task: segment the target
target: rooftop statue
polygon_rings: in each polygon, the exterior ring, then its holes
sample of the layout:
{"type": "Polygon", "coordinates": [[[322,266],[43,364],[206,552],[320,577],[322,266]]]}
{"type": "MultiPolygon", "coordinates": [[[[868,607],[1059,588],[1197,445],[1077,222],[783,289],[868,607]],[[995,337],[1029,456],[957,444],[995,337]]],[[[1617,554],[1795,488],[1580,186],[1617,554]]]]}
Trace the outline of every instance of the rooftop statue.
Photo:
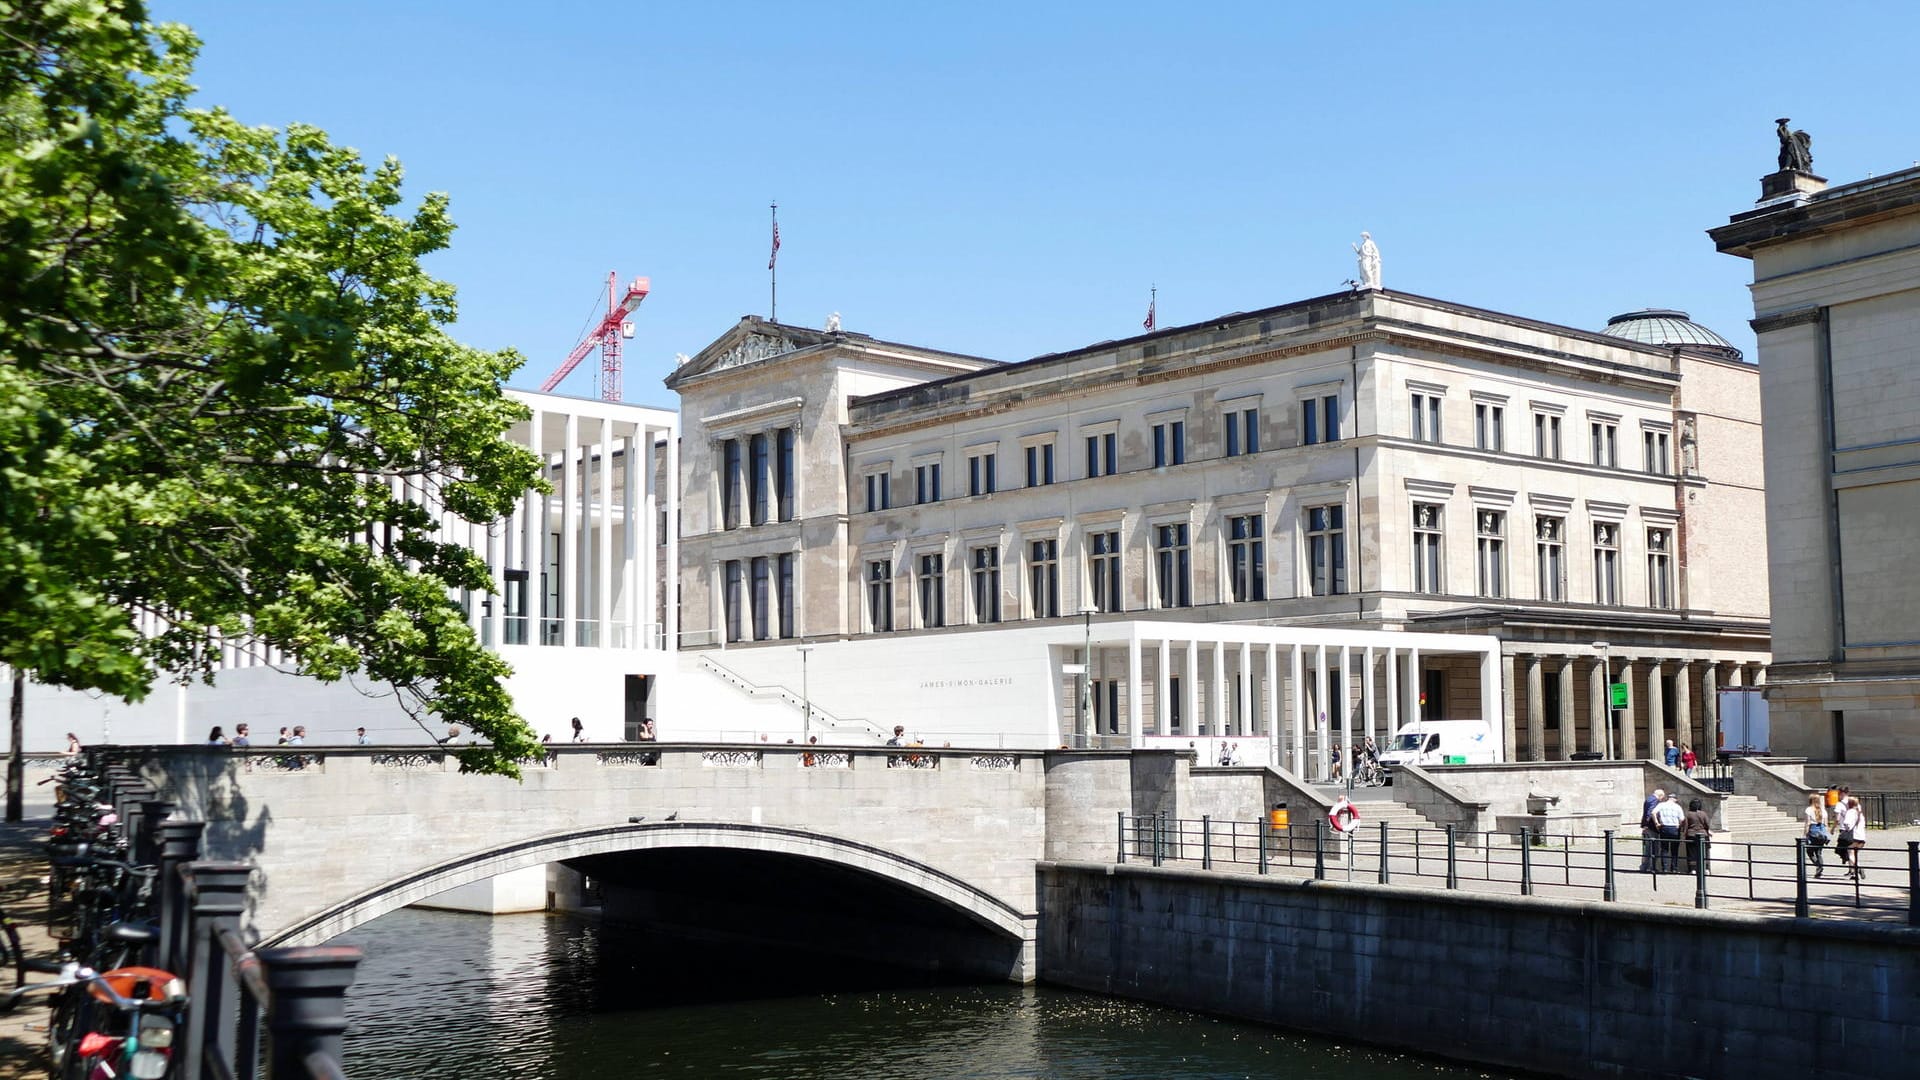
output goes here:
{"type": "Polygon", "coordinates": [[[1776,120],[1780,148],[1777,162],[1781,171],[1796,171],[1810,173],[1812,168],[1811,149],[1811,138],[1804,130],[1794,131],[1789,129],[1790,118],[1783,117],[1776,120]]]}
{"type": "Polygon", "coordinates": [[[1363,231],[1361,243],[1352,246],[1356,254],[1359,275],[1358,287],[1365,289],[1381,289],[1381,256],[1378,248],[1372,239],[1369,232],[1363,231]]]}
{"type": "Polygon", "coordinates": [[[836,311],[831,313],[826,322],[825,327],[825,332],[832,333],[837,333],[841,332],[841,318],[840,313],[836,311]]]}

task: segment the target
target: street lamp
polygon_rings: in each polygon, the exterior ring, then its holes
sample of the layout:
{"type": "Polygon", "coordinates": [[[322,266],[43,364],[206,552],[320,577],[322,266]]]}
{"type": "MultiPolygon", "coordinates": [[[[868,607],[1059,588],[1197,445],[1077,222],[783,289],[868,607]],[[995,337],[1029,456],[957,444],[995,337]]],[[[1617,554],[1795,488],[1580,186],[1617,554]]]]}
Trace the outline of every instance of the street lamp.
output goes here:
{"type": "Polygon", "coordinates": [[[1605,758],[1611,760],[1614,756],[1613,749],[1614,737],[1613,728],[1616,721],[1611,704],[1611,671],[1608,656],[1610,645],[1605,641],[1595,641],[1592,646],[1601,661],[1603,668],[1602,688],[1605,713],[1603,751],[1605,758]]]}
{"type": "Polygon", "coordinates": [[[808,657],[816,646],[806,643],[796,646],[802,660],[803,674],[803,723],[802,742],[804,743],[810,734],[810,720],[811,716],[810,697],[808,682],[808,657]]]}

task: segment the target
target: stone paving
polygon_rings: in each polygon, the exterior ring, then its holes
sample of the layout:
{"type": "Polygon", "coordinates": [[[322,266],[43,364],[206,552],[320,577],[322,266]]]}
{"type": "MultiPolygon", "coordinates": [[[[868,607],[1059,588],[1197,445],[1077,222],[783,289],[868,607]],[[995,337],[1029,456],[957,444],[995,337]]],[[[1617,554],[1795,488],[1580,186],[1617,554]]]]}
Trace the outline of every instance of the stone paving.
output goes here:
{"type": "MultiPolygon", "coordinates": [[[[45,818],[18,823],[0,824],[0,907],[14,920],[27,957],[52,957],[56,945],[48,933],[46,876],[48,868],[44,844],[49,823],[45,818]]],[[[0,1017],[0,1080],[47,1076],[50,1068],[46,1056],[46,1007],[37,1002],[0,1017]]],[[[14,977],[11,971],[5,973],[6,988],[12,989],[14,977]]],[[[27,982],[47,978],[29,973],[27,982]]]]}

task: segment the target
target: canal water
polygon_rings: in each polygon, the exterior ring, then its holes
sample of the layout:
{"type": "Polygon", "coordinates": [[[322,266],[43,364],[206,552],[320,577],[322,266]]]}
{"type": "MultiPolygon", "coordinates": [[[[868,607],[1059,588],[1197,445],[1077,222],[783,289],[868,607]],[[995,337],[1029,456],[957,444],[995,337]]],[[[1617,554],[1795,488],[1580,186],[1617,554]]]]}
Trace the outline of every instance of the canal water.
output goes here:
{"type": "Polygon", "coordinates": [[[940,985],[886,970],[856,969],[811,955],[647,938],[574,918],[538,914],[498,918],[403,908],[334,941],[361,946],[366,955],[349,1002],[348,1075],[396,1080],[465,1077],[602,1080],[625,1077],[725,1077],[870,1080],[934,1078],[1066,1078],[1096,1080],[1192,1080],[1228,1077],[1426,1080],[1503,1075],[1280,1032],[1271,1028],[1062,990],[994,984],[940,985]]]}

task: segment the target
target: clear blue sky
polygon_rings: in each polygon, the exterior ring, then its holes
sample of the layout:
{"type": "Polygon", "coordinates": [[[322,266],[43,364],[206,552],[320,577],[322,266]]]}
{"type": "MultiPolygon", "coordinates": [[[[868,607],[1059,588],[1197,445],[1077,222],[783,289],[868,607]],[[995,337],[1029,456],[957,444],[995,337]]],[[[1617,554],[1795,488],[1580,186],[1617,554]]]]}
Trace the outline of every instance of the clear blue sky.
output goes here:
{"type": "MultiPolygon", "coordinates": [[[[1334,292],[1354,272],[1349,244],[1368,228],[1382,247],[1386,286],[1592,329],[1615,313],[1650,306],[1683,308],[1752,354],[1747,262],[1716,254],[1703,230],[1750,206],[1777,153],[1771,120],[1784,114],[1814,135],[1815,170],[1839,183],[1910,166],[1920,154],[1913,74],[1920,5],[1692,4],[832,4],[153,0],[154,16],[189,23],[204,37],[200,97],[255,123],[313,122],[370,157],[400,156],[413,192],[450,191],[459,232],[432,269],[460,287],[462,339],[529,355],[514,385],[536,386],[572,346],[611,269],[653,279],[627,358],[626,399],[672,405],[661,382],[676,352],[694,353],[748,313],[767,314],[768,201],[781,202],[780,318],[817,327],[836,309],[848,330],[1009,361],[1138,333],[1151,283],[1159,285],[1162,327],[1334,292]]],[[[560,389],[591,396],[596,355],[560,389]]]]}

